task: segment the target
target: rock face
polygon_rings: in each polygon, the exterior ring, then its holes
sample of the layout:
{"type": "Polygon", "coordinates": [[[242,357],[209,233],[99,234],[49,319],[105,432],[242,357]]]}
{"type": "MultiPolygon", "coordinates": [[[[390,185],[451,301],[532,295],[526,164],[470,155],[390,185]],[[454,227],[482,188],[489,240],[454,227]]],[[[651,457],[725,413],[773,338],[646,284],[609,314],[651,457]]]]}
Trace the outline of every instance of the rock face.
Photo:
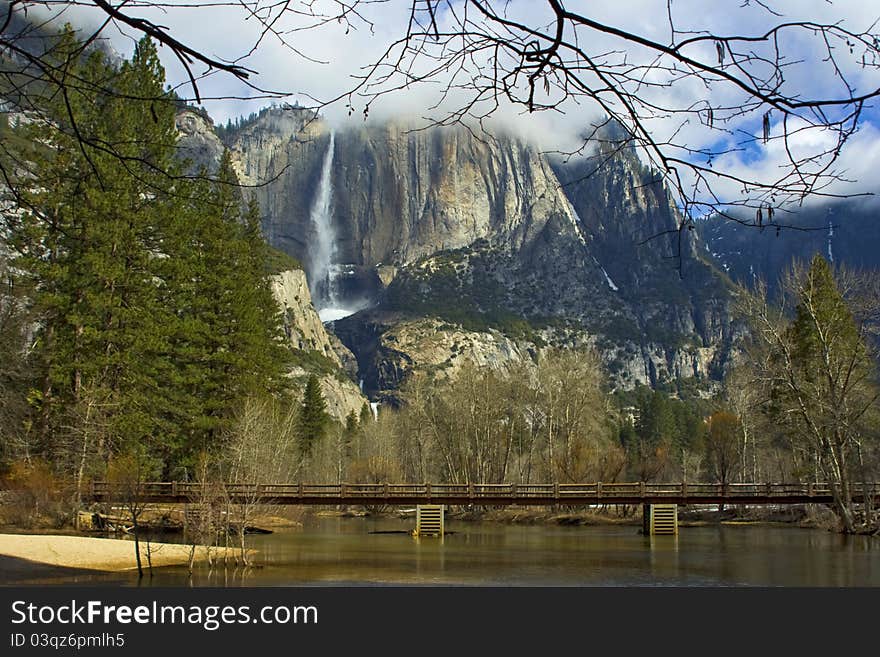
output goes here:
{"type": "Polygon", "coordinates": [[[592,324],[593,330],[604,338],[601,342],[614,344],[621,373],[629,370],[633,379],[652,385],[663,379],[719,376],[726,363],[736,329],[731,324],[729,280],[703,258],[703,249],[691,231],[679,231],[676,213],[667,192],[653,172],[639,163],[634,153],[624,152],[611,156],[601,149],[594,156],[567,164],[556,163],[554,168],[578,214],[593,255],[600,266],[608,288],[619,303],[618,308],[592,324]],[[593,174],[599,160],[604,162],[599,175],[593,174]],[[638,360],[645,366],[639,373],[638,360]]]}
{"type": "Polygon", "coordinates": [[[426,372],[437,380],[452,379],[466,362],[506,372],[514,364],[532,364],[540,348],[535,343],[522,339],[514,339],[496,330],[472,331],[429,317],[407,319],[393,314],[374,311],[335,322],[335,330],[344,341],[351,345],[358,355],[359,374],[366,390],[379,399],[395,403],[396,391],[415,370],[426,372]]]}
{"type": "Polygon", "coordinates": [[[733,222],[720,217],[713,217],[698,223],[697,227],[706,253],[718,267],[739,283],[750,285],[757,279],[763,280],[772,294],[776,292],[780,278],[795,260],[806,265],[817,252],[834,264],[857,270],[880,270],[880,251],[876,248],[880,240],[880,225],[877,221],[878,205],[876,199],[848,199],[813,207],[808,207],[795,212],[777,212],[774,217],[765,219],[761,227],[755,225],[756,216],[741,216],[742,223],[733,222]]]}
{"type": "Polygon", "coordinates": [[[555,180],[548,163],[535,149],[506,138],[480,142],[464,130],[440,129],[427,132],[410,132],[406,126],[392,123],[344,131],[337,135],[335,216],[339,226],[340,254],[342,261],[371,266],[381,263],[405,264],[440,251],[466,247],[483,238],[517,251],[533,241],[552,219],[573,222],[570,207],[555,180]]]}
{"type": "Polygon", "coordinates": [[[360,389],[349,377],[353,355],[332,335],[326,331],[312,303],[305,274],[302,270],[290,270],[272,276],[271,283],[273,294],[283,313],[285,331],[295,354],[306,354],[300,359],[304,364],[293,367],[290,375],[303,386],[311,373],[319,374],[321,388],[329,414],[341,423],[352,410],[357,414],[367,401],[360,389]],[[315,359],[314,354],[320,357],[315,359]]]}
{"type": "Polygon", "coordinates": [[[301,270],[283,271],[271,277],[272,292],[283,313],[284,319],[284,329],[292,347],[299,350],[316,352],[329,359],[340,369],[343,365],[333,346],[331,339],[324,327],[312,303],[305,272],[301,270]]]}
{"type": "MultiPolygon", "coordinates": [[[[677,231],[677,216],[666,191],[631,151],[602,151],[568,163],[552,161],[534,147],[506,135],[477,138],[467,130],[449,128],[417,131],[398,123],[358,123],[334,133],[332,222],[336,235],[336,261],[345,280],[340,288],[353,298],[370,298],[372,308],[335,323],[334,330],[357,359],[358,376],[371,396],[394,390],[414,367],[438,370],[448,361],[454,364],[467,351],[477,359],[514,360],[540,345],[596,344],[617,385],[656,384],[673,378],[717,378],[726,366],[733,333],[729,309],[729,283],[702,257],[705,252],[692,233],[677,231]]],[[[308,264],[316,234],[310,218],[324,156],[331,141],[328,125],[306,110],[274,108],[224,136],[239,175],[247,183],[266,183],[254,189],[264,213],[263,226],[271,244],[308,264]]]]}
{"type": "Polygon", "coordinates": [[[340,423],[344,423],[347,417],[351,412],[358,416],[362,409],[363,405],[369,403],[356,384],[346,379],[333,376],[325,376],[320,379],[321,392],[327,404],[327,413],[340,423]]]}
{"type": "MultiPolygon", "coordinates": [[[[336,245],[338,262],[348,265],[348,275],[353,278],[352,293],[378,293],[396,267],[443,250],[463,248],[483,238],[516,251],[533,241],[546,229],[548,221],[568,225],[572,235],[576,230],[574,214],[547,161],[536,149],[506,137],[485,141],[474,139],[467,131],[448,129],[416,133],[404,124],[389,123],[348,128],[335,134],[332,219],[338,239],[336,245]]],[[[311,255],[309,245],[317,241],[310,218],[323,158],[330,141],[327,126],[306,110],[275,109],[229,137],[228,142],[239,176],[247,183],[273,181],[255,190],[265,214],[264,227],[271,244],[308,263],[311,255]]]]}
{"type": "Polygon", "coordinates": [[[178,152],[183,159],[188,160],[192,171],[197,171],[202,167],[209,169],[214,168],[222,156],[224,145],[214,131],[213,124],[205,114],[194,110],[188,109],[178,113],[175,121],[178,132],[178,152]]]}

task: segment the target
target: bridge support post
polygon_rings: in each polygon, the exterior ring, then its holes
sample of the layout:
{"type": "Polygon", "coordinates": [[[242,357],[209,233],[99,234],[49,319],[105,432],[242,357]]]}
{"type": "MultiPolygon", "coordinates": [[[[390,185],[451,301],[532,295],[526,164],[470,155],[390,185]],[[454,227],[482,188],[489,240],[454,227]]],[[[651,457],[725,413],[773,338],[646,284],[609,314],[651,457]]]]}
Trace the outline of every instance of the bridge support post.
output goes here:
{"type": "Polygon", "coordinates": [[[643,531],[645,535],[678,535],[677,504],[643,504],[643,531]]]}
{"type": "Polygon", "coordinates": [[[442,537],[444,534],[445,522],[445,505],[417,505],[416,522],[416,527],[413,533],[414,536],[433,536],[442,537]]]}

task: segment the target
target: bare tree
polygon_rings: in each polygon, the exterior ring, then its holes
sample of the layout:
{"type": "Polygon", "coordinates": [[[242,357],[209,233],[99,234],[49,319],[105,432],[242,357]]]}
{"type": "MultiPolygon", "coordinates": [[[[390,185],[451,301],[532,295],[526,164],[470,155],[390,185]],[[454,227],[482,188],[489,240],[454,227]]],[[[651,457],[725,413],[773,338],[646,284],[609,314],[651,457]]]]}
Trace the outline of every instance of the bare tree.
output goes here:
{"type": "Polygon", "coordinates": [[[569,351],[549,350],[539,359],[537,373],[538,407],[544,442],[546,478],[550,481],[574,481],[597,480],[600,470],[600,455],[609,449],[608,438],[611,434],[609,401],[603,389],[602,371],[598,355],[592,351],[569,351]]]}
{"type": "MultiPolygon", "coordinates": [[[[725,492],[739,458],[738,450],[741,442],[742,426],[737,416],[731,413],[723,411],[719,411],[712,414],[707,422],[706,444],[707,458],[710,470],[725,492]]],[[[719,512],[724,512],[724,505],[723,500],[719,505],[719,512]]]]}
{"type": "Polygon", "coordinates": [[[880,395],[876,370],[876,356],[870,336],[878,300],[872,295],[873,285],[865,284],[864,278],[844,271],[833,272],[825,260],[817,254],[809,268],[795,267],[784,280],[782,305],[768,303],[765,286],[759,285],[755,292],[742,294],[742,310],[752,323],[754,340],[752,362],[764,365],[756,370],[763,395],[762,409],[787,432],[795,455],[799,449],[830,485],[836,512],[846,532],[872,527],[875,522],[870,496],[866,496],[863,517],[859,519],[854,500],[860,492],[854,484],[861,478],[863,483],[876,474],[868,469],[866,456],[876,449],[876,433],[871,428],[872,418],[876,417],[880,395]]]}
{"type": "Polygon", "coordinates": [[[248,565],[249,561],[246,545],[246,534],[255,517],[269,508],[263,488],[265,484],[292,481],[302,464],[297,454],[294,426],[295,405],[284,413],[278,401],[270,398],[257,399],[248,397],[244,403],[230,433],[229,440],[225,453],[227,464],[227,481],[236,488],[226,501],[228,527],[225,532],[234,531],[238,540],[239,555],[242,564],[248,565]]]}
{"type": "Polygon", "coordinates": [[[139,578],[143,578],[143,569],[140,546],[140,519],[149,504],[145,499],[145,484],[155,475],[155,464],[141,447],[136,446],[113,458],[108,465],[107,480],[111,485],[111,499],[124,508],[132,524],[132,528],[135,556],[139,578]]]}
{"type": "Polygon", "coordinates": [[[468,361],[446,381],[430,383],[424,374],[414,375],[403,390],[404,407],[399,415],[396,428],[403,434],[396,454],[390,449],[382,455],[385,460],[419,464],[416,471],[443,481],[486,483],[545,481],[580,481],[605,476],[607,481],[614,479],[623,468],[623,453],[611,444],[610,408],[604,391],[598,357],[592,352],[547,349],[536,363],[514,365],[508,372],[481,368],[468,361]]]}
{"type": "Polygon", "coordinates": [[[188,563],[188,570],[191,578],[193,573],[196,554],[199,549],[203,550],[210,569],[214,564],[214,552],[220,533],[225,532],[228,536],[228,525],[221,521],[220,511],[225,498],[223,484],[217,471],[217,464],[208,453],[202,452],[198,457],[194,470],[194,482],[197,486],[191,495],[184,509],[184,519],[186,535],[190,549],[188,563]]]}
{"type": "Polygon", "coordinates": [[[406,447],[400,445],[396,435],[401,431],[406,432],[405,437],[409,444],[411,438],[407,430],[411,423],[401,424],[392,412],[384,412],[376,420],[368,419],[361,428],[357,439],[360,444],[354,448],[347,470],[347,476],[354,483],[380,483],[404,480],[404,470],[401,464],[408,459],[404,454],[406,447]]]}
{"type": "Polygon", "coordinates": [[[338,101],[367,116],[378,98],[426,84],[436,89],[437,106],[431,122],[480,124],[506,106],[530,112],[577,110],[585,116],[584,146],[597,137],[613,141],[619,149],[633,144],[653,166],[657,177],[648,184],[669,185],[683,210],[679,230],[686,228],[696,215],[715,210],[744,223],[786,225],[779,212],[810,195],[846,195],[836,185],[846,174],[837,166],[844,146],[860,127],[866,105],[880,94],[880,34],[876,25],[845,24],[831,1],[811,12],[820,18],[785,17],[768,2],[747,1],[729,10],[729,17],[745,17],[755,27],[738,34],[700,24],[704,19],[665,1],[665,33],[601,19],[594,9],[573,10],[560,0],[514,4],[506,0],[414,0],[396,15],[380,0],[275,2],[271,0],[197,1],[184,7],[205,13],[233,10],[257,28],[249,45],[235,44],[236,56],[208,55],[171,30],[144,16],[184,9],[167,2],[110,3],[103,0],[9,0],[0,19],[1,78],[25,100],[33,90],[27,83],[38,75],[63,95],[67,86],[85,83],[64,77],[64,64],[53,63],[34,42],[35,31],[43,29],[32,10],[41,6],[61,17],[69,7],[90,7],[102,20],[83,40],[85,48],[115,30],[134,37],[147,35],[171,51],[183,69],[185,86],[197,103],[204,100],[198,85],[207,75],[228,75],[245,87],[247,98],[282,98],[291,91],[257,88],[247,59],[272,40],[294,58],[315,61],[300,45],[302,32],[343,25],[345,31],[370,30],[381,22],[387,34],[402,26],[376,61],[363,68],[353,86],[335,98],[315,99],[316,108],[338,101]],[[773,175],[765,176],[731,166],[727,157],[769,144],[778,145],[783,157],[773,175]],[[737,206],[751,209],[754,219],[727,213],[737,206]],[[812,95],[804,81],[818,80],[821,91],[812,95]],[[623,130],[604,130],[611,123],[623,130]]]}
{"type": "Polygon", "coordinates": [[[65,446],[56,445],[54,451],[59,454],[71,454],[72,461],[67,465],[72,474],[76,490],[75,505],[78,510],[81,505],[82,497],[89,475],[96,475],[106,462],[108,447],[111,441],[110,416],[114,406],[109,391],[100,384],[88,384],[81,389],[79,397],[68,413],[55,440],[67,442],[65,446]]]}
{"type": "Polygon", "coordinates": [[[757,428],[759,417],[760,389],[752,384],[751,373],[754,369],[747,364],[739,365],[729,372],[725,380],[723,396],[726,403],[739,420],[741,441],[738,449],[739,459],[739,478],[741,482],[753,481],[759,481],[758,468],[759,434],[757,428]]]}
{"type": "Polygon", "coordinates": [[[677,194],[683,212],[682,227],[697,214],[738,205],[751,207],[757,224],[774,221],[774,211],[812,195],[836,196],[833,185],[842,179],[835,165],[846,142],[856,132],[867,102],[878,95],[877,72],[880,65],[880,44],[875,24],[852,30],[837,21],[788,20],[763,2],[745,3],[731,12],[760,14],[762,27],[751,34],[734,34],[678,25],[698,23],[666,1],[667,34],[661,38],[596,19],[591,10],[571,11],[559,0],[518,7],[502,0],[470,0],[460,3],[430,0],[413,2],[406,32],[365,75],[357,91],[366,111],[379,96],[422,82],[438,83],[454,107],[440,122],[483,121],[507,103],[530,112],[559,112],[577,105],[595,118],[584,130],[585,144],[595,137],[637,146],[657,171],[655,184],[667,183],[677,194]],[[769,142],[782,144],[786,156],[770,179],[724,167],[724,156],[769,142]],[[703,127],[703,143],[721,142],[720,147],[691,147],[685,133],[691,124],[703,127]],[[803,72],[829,82],[820,94],[812,97],[803,87],[803,72]],[[808,134],[834,137],[806,151],[798,146],[808,134]],[[742,134],[737,126],[749,118],[760,128],[742,134]],[[623,127],[622,131],[603,130],[610,123],[623,127]],[[730,198],[730,187],[739,191],[739,198],[730,198]],[[664,130],[658,122],[673,122],[664,130]]]}

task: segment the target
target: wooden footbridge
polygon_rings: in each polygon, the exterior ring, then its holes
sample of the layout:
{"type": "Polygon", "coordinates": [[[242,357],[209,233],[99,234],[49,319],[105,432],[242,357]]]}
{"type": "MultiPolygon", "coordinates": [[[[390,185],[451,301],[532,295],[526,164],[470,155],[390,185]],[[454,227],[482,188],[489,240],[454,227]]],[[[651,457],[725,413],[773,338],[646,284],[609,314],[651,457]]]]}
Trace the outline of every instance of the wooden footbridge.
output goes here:
{"type": "MultiPolygon", "coordinates": [[[[428,505],[533,506],[566,505],[571,506],[645,504],[738,504],[761,505],[828,504],[833,502],[832,490],[828,484],[751,483],[722,485],[714,483],[637,483],[533,484],[434,484],[430,483],[326,484],[244,484],[240,483],[206,484],[187,482],[148,482],[133,486],[97,481],[91,483],[87,498],[95,502],[119,502],[134,497],[143,502],[166,503],[191,503],[212,498],[220,498],[231,503],[256,503],[274,505],[428,505]]],[[[853,484],[854,502],[872,498],[880,505],[880,483],[853,484]]]]}

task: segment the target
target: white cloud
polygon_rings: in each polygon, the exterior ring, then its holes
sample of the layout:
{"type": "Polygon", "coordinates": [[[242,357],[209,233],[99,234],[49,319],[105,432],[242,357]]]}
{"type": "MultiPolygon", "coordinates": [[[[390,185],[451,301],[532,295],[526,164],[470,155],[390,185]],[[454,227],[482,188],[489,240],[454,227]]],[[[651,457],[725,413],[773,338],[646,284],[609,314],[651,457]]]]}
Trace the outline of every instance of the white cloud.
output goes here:
{"type": "MultiPolygon", "coordinates": [[[[865,122],[846,144],[829,172],[837,176],[839,180],[829,180],[829,185],[822,190],[825,194],[840,195],[880,191],[880,130],[873,122],[865,122]]],[[[788,161],[789,155],[782,140],[776,138],[769,141],[759,156],[746,159],[739,153],[722,158],[717,165],[730,173],[741,177],[756,176],[760,179],[771,180],[778,177],[788,161]]],[[[797,134],[789,140],[789,149],[796,159],[805,154],[829,150],[836,146],[836,137],[827,131],[809,130],[797,134]]],[[[738,193],[737,185],[730,183],[722,183],[718,186],[730,197],[738,193]]],[[[821,164],[806,167],[808,171],[818,171],[821,164]]],[[[817,197],[809,202],[826,202],[823,198],[817,197]]],[[[778,135],[780,131],[777,126],[771,134],[778,135]]]]}
{"type": "MultiPolygon", "coordinates": [[[[311,30],[288,32],[310,22],[304,15],[289,14],[275,25],[292,47],[310,57],[304,59],[271,35],[242,64],[259,72],[252,81],[260,87],[290,93],[288,100],[328,99],[345,93],[394,40],[403,36],[409,15],[409,0],[390,0],[361,7],[372,26],[354,19],[354,30],[335,21],[311,30]]],[[[678,33],[760,34],[776,22],[808,19],[818,22],[837,22],[856,31],[868,29],[880,15],[873,3],[849,0],[832,3],[821,0],[779,0],[771,4],[783,17],[774,17],[759,3],[740,0],[672,0],[674,23],[678,33]]],[[[167,26],[176,37],[211,56],[231,60],[246,55],[256,39],[258,25],[240,6],[191,8],[192,0],[177,6],[170,2],[162,12],[134,6],[129,12],[167,26]]],[[[596,106],[567,102],[556,112],[523,113],[521,108],[502,103],[492,122],[505,127],[550,149],[570,149],[598,111],[596,106]]],[[[666,44],[671,39],[666,0],[633,0],[601,3],[570,0],[565,8],[666,44]]],[[[783,37],[783,46],[790,53],[784,83],[786,90],[804,97],[826,94],[840,86],[832,68],[822,63],[818,38],[802,32],[783,37]]],[[[680,117],[658,117],[646,122],[656,139],[661,142],[672,137],[691,148],[708,148],[725,139],[733,145],[742,140],[741,130],[756,132],[763,108],[710,129],[693,119],[683,123],[680,117]]],[[[695,78],[664,87],[639,89],[640,98],[665,106],[680,107],[707,101],[714,107],[735,106],[742,102],[742,93],[728,85],[715,85],[707,89],[695,78]]],[[[443,86],[437,83],[417,83],[376,100],[370,112],[373,117],[424,116],[440,97],[443,86]]],[[[841,154],[841,166],[864,187],[876,188],[879,172],[875,145],[876,126],[868,122],[841,154]]],[[[782,161],[772,142],[768,148],[717,158],[713,166],[729,166],[734,171],[773,175],[782,161]]],[[[227,75],[213,75],[199,84],[204,97],[251,96],[256,94],[227,75]]],[[[880,74],[876,69],[862,68],[857,58],[842,52],[841,69],[860,89],[880,88],[880,74]]],[[[507,7],[508,15],[536,25],[546,24],[552,16],[545,3],[534,0],[516,0],[507,7]]],[[[228,100],[205,100],[204,105],[218,121],[249,112],[269,102],[263,99],[247,102],[228,100]]],[[[624,47],[622,42],[610,35],[583,32],[580,43],[585,50],[596,55],[624,47]]],[[[363,99],[355,99],[353,116],[342,101],[324,110],[330,121],[337,125],[362,121],[363,99]]],[[[162,54],[171,82],[185,84],[185,72],[167,49],[162,54]]],[[[100,12],[83,7],[72,7],[65,15],[68,20],[97,22],[100,12]]],[[[460,105],[468,90],[456,90],[434,114],[438,116],[460,105]]],[[[626,47],[626,61],[650,63],[646,51],[634,46],[626,47]]],[[[132,40],[115,33],[112,43],[123,53],[130,51],[132,40]]],[[[315,12],[335,10],[339,5],[328,0],[317,0],[315,12]]],[[[451,20],[448,8],[437,16],[441,28],[451,20]]],[[[651,80],[663,83],[662,75],[654,69],[651,80]]],[[[306,3],[293,3],[294,9],[305,10],[306,3]]],[[[725,193],[736,194],[738,190],[721,186],[725,193]]],[[[706,45],[702,54],[711,56],[711,45],[706,45]]],[[[460,13],[461,1],[453,4],[460,13]]],[[[610,60],[624,55],[607,55],[610,60]]]]}

